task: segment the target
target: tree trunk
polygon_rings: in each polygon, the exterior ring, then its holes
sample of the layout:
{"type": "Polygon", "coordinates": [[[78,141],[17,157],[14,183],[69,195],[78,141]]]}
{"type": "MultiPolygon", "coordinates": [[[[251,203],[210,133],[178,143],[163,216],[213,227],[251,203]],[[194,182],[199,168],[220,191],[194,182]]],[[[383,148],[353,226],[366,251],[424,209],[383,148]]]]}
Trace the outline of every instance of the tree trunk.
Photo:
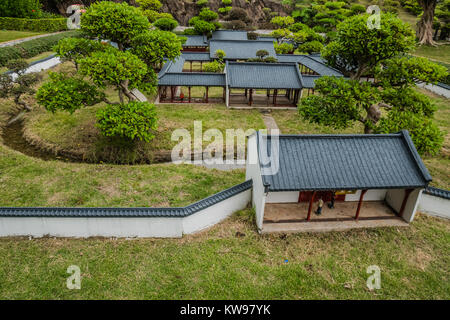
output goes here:
{"type": "Polygon", "coordinates": [[[364,132],[365,134],[369,134],[373,133],[373,129],[378,122],[381,118],[381,112],[380,107],[385,105],[382,103],[379,103],[371,105],[367,111],[367,115],[363,122],[364,124],[364,132]]]}
{"type": "Polygon", "coordinates": [[[14,97],[14,100],[17,105],[20,105],[24,107],[27,111],[31,111],[32,110],[30,106],[25,102],[20,100],[20,95],[18,95],[14,97]]]}
{"type": "Polygon", "coordinates": [[[437,0],[417,0],[423,9],[423,13],[421,19],[417,24],[417,29],[416,36],[418,37],[420,45],[435,45],[433,38],[433,30],[432,26],[433,26],[434,13],[437,2],[437,0]]]}

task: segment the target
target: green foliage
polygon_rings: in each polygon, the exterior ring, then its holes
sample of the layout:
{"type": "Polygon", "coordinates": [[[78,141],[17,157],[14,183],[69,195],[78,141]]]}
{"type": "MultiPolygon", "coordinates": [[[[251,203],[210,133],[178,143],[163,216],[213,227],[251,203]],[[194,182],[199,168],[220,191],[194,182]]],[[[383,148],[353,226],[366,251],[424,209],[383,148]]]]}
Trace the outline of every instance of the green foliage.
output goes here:
{"type": "Polygon", "coordinates": [[[422,8],[418,1],[414,0],[400,0],[400,3],[403,8],[407,11],[417,16],[419,16],[422,11],[422,8]]]}
{"type": "Polygon", "coordinates": [[[148,30],[150,26],[148,19],[143,15],[141,10],[126,3],[117,3],[107,1],[92,4],[81,17],[81,29],[89,36],[95,38],[107,39],[112,41],[118,43],[120,51],[130,44],[131,40],[136,36],[148,30]]]}
{"type": "Polygon", "coordinates": [[[299,112],[302,117],[311,122],[329,126],[338,129],[343,129],[351,126],[354,121],[358,121],[370,107],[374,103],[379,100],[378,93],[371,85],[370,83],[362,82],[355,80],[346,80],[342,78],[324,76],[319,78],[315,82],[315,90],[320,94],[311,96],[301,99],[299,106],[299,112]]]}
{"type": "Polygon", "coordinates": [[[159,29],[165,31],[171,31],[177,27],[178,23],[176,20],[169,18],[158,18],[152,25],[159,29]]]}
{"type": "Polygon", "coordinates": [[[149,10],[158,11],[161,9],[162,5],[160,1],[158,0],[136,0],[136,1],[139,5],[140,8],[144,10],[149,10]]]}
{"type": "Polygon", "coordinates": [[[277,54],[286,54],[290,53],[294,51],[294,47],[293,44],[284,42],[284,43],[279,44],[275,43],[274,46],[274,48],[277,54]]]}
{"type": "Polygon", "coordinates": [[[297,47],[296,52],[301,53],[306,53],[310,54],[313,53],[317,53],[321,51],[323,47],[323,45],[321,42],[317,41],[309,41],[311,42],[306,42],[302,44],[301,44],[297,47]]]}
{"type": "Polygon", "coordinates": [[[44,32],[55,32],[60,31],[67,30],[67,18],[45,18],[40,19],[22,18],[0,17],[0,29],[7,30],[27,31],[44,32]]]}
{"type": "Polygon", "coordinates": [[[154,132],[157,128],[157,118],[155,106],[147,102],[142,102],[132,101],[127,104],[109,105],[97,111],[97,126],[104,136],[119,138],[130,141],[140,140],[148,142],[154,138],[154,132]]]}
{"type": "Polygon", "coordinates": [[[363,5],[359,4],[352,4],[350,8],[350,12],[351,11],[353,15],[364,13],[366,12],[366,8],[363,5]]]}
{"type": "Polygon", "coordinates": [[[219,49],[215,51],[214,55],[219,61],[223,61],[224,57],[225,59],[226,54],[224,50],[219,49]]]}
{"type": "Polygon", "coordinates": [[[294,18],[293,18],[290,16],[279,16],[272,18],[270,22],[275,25],[279,28],[285,28],[294,23],[294,18]]]}
{"type": "Polygon", "coordinates": [[[73,61],[77,66],[76,60],[87,56],[92,53],[96,51],[100,51],[104,50],[106,46],[110,46],[107,43],[103,44],[99,41],[95,40],[91,40],[83,38],[64,38],[59,41],[58,44],[51,49],[56,52],[56,55],[60,57],[64,60],[73,61]]]}
{"type": "Polygon", "coordinates": [[[247,11],[244,10],[244,9],[237,7],[231,9],[225,19],[225,20],[230,21],[234,21],[238,20],[248,24],[250,24],[252,23],[252,19],[248,16],[247,11]]]}
{"type": "Polygon", "coordinates": [[[231,6],[226,6],[228,7],[224,7],[218,8],[218,12],[223,15],[227,14],[232,8],[231,6]]]}
{"type": "Polygon", "coordinates": [[[205,21],[210,22],[214,21],[218,19],[218,14],[215,12],[207,8],[203,8],[200,12],[198,16],[200,19],[205,21]]]}
{"type": "Polygon", "coordinates": [[[199,19],[199,17],[194,17],[189,20],[189,25],[192,26],[196,34],[208,34],[216,30],[216,25],[213,23],[209,22],[199,19]]]}
{"type": "Polygon", "coordinates": [[[263,58],[269,55],[269,52],[268,51],[264,49],[261,49],[256,52],[256,56],[262,59],[263,58]]]}
{"type": "Polygon", "coordinates": [[[348,70],[351,76],[358,79],[363,73],[376,67],[383,61],[396,56],[400,53],[407,52],[413,48],[415,41],[415,37],[411,27],[392,14],[387,13],[381,15],[381,22],[380,29],[375,28],[369,29],[367,25],[368,14],[353,16],[338,25],[336,39],[328,44],[322,52],[322,56],[327,60],[329,64],[344,72],[348,70]]]}
{"type": "Polygon", "coordinates": [[[392,106],[398,111],[405,112],[409,112],[426,117],[432,117],[435,111],[436,111],[436,107],[430,100],[427,96],[417,91],[410,87],[403,88],[386,88],[381,91],[381,95],[384,102],[392,106]]]}
{"type": "Polygon", "coordinates": [[[232,0],[222,0],[222,3],[227,6],[230,6],[232,4],[232,0]]]}
{"type": "Polygon", "coordinates": [[[78,60],[81,74],[89,76],[96,85],[104,89],[107,85],[120,86],[126,82],[131,89],[138,87],[147,72],[147,65],[135,55],[128,51],[124,52],[112,48],[103,52],[95,52],[88,57],[78,60]]]}
{"type": "Polygon", "coordinates": [[[42,16],[41,4],[40,4],[39,0],[2,0],[0,3],[0,17],[28,18],[36,19],[42,16]]]}
{"type": "Polygon", "coordinates": [[[433,62],[428,59],[420,57],[410,57],[412,58],[404,57],[390,59],[384,62],[384,68],[378,72],[377,77],[382,80],[385,86],[405,86],[412,85],[418,82],[435,83],[444,78],[448,75],[447,68],[433,62]]]}
{"type": "Polygon", "coordinates": [[[220,73],[223,72],[224,68],[224,63],[217,60],[214,60],[214,61],[207,63],[203,65],[203,71],[206,72],[220,73]]]}
{"type": "Polygon", "coordinates": [[[50,72],[50,80],[40,87],[37,92],[36,97],[39,104],[45,107],[45,109],[53,113],[59,110],[66,111],[72,113],[82,107],[91,106],[98,103],[104,99],[104,94],[98,91],[96,87],[79,77],[72,77],[59,73],[50,72]]]}
{"type": "Polygon", "coordinates": [[[421,155],[428,154],[433,155],[438,153],[442,146],[444,139],[444,135],[432,121],[432,119],[422,116],[413,112],[401,112],[397,110],[390,111],[387,117],[381,119],[375,130],[376,133],[393,133],[404,129],[408,130],[416,148],[421,155]]]}
{"type": "Polygon", "coordinates": [[[157,30],[149,30],[135,37],[132,42],[132,47],[131,51],[141,59],[148,65],[156,66],[163,62],[164,58],[174,61],[180,54],[182,47],[182,40],[173,33],[172,32],[157,30]]]}
{"type": "Polygon", "coordinates": [[[196,5],[199,7],[203,7],[209,4],[207,3],[210,1],[206,0],[197,0],[196,5]]]}
{"type": "Polygon", "coordinates": [[[0,67],[6,65],[9,60],[16,59],[25,59],[33,57],[43,52],[52,50],[52,47],[57,44],[59,40],[68,37],[79,37],[79,31],[70,31],[63,33],[49,36],[27,41],[13,46],[5,47],[0,48],[0,67]]]}

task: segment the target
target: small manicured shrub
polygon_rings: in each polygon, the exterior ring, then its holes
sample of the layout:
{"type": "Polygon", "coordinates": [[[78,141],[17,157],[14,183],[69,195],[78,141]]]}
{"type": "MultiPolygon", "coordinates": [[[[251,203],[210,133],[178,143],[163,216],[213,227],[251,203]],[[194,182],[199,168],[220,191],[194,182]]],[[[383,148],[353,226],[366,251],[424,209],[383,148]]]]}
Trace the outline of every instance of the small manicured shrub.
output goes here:
{"type": "Polygon", "coordinates": [[[2,0],[0,3],[0,16],[3,17],[26,18],[40,18],[42,15],[41,5],[38,0],[2,0]]]}
{"type": "Polygon", "coordinates": [[[232,0],[222,0],[222,3],[227,6],[231,5],[232,4],[232,0]]]}
{"type": "Polygon", "coordinates": [[[166,31],[171,31],[177,27],[178,23],[176,20],[168,18],[159,18],[152,24],[156,27],[161,30],[166,31]]]}
{"type": "Polygon", "coordinates": [[[223,72],[224,68],[224,64],[216,60],[211,62],[210,62],[203,65],[203,71],[206,72],[220,73],[223,72]]]}
{"type": "Polygon", "coordinates": [[[274,47],[274,48],[277,54],[286,54],[291,53],[294,49],[294,48],[293,44],[287,43],[276,44],[275,42],[274,47]]]}
{"type": "Polygon", "coordinates": [[[155,106],[147,102],[142,102],[132,101],[126,104],[109,105],[97,111],[97,126],[103,135],[109,137],[113,137],[131,141],[139,140],[148,142],[154,138],[154,132],[157,128],[157,118],[155,106]]]}

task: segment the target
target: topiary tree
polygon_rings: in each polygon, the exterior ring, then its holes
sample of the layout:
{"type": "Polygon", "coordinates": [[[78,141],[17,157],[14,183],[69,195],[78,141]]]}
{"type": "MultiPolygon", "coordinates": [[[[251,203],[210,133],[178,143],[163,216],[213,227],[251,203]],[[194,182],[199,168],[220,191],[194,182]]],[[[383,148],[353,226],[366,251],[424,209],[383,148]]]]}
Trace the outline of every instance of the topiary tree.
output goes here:
{"type": "MultiPolygon", "coordinates": [[[[107,106],[100,110],[98,114],[99,127],[104,135],[132,142],[139,140],[147,141],[153,137],[151,130],[155,127],[156,117],[151,105],[137,102],[131,89],[137,88],[149,91],[154,91],[157,79],[154,69],[166,58],[174,59],[181,53],[181,40],[173,33],[156,29],[150,30],[148,21],[141,10],[124,3],[115,3],[106,1],[91,5],[82,17],[81,30],[87,35],[95,39],[103,39],[117,42],[118,49],[106,43],[102,44],[98,41],[85,39],[78,41],[71,40],[57,45],[58,54],[77,63],[79,71],[77,76],[68,76],[60,74],[50,76],[50,80],[39,89],[37,95],[38,102],[50,111],[62,110],[73,112],[79,108],[93,105],[101,101],[107,102],[107,106]],[[113,103],[107,99],[104,90],[111,86],[117,91],[120,103],[113,103]],[[126,49],[132,45],[131,51],[126,49]],[[117,127],[113,128],[113,122],[117,127]]],[[[157,2],[145,1],[147,7],[156,8],[157,2]]]]}
{"type": "Polygon", "coordinates": [[[161,9],[162,5],[160,1],[158,0],[136,0],[136,2],[142,10],[149,10],[158,11],[161,9]]]}
{"type": "Polygon", "coordinates": [[[154,132],[157,128],[157,119],[155,106],[147,102],[140,102],[134,101],[126,104],[110,105],[97,111],[97,126],[103,134],[108,137],[112,137],[129,141],[139,140],[148,142],[154,138],[154,132]]]}
{"type": "Polygon", "coordinates": [[[12,97],[15,103],[16,104],[22,107],[27,111],[31,111],[31,106],[25,101],[27,100],[22,100],[22,96],[28,94],[34,94],[35,92],[34,87],[41,78],[40,74],[34,73],[24,73],[28,66],[28,64],[25,60],[19,59],[15,59],[9,61],[6,66],[12,73],[4,73],[0,74],[0,97],[5,98],[12,97]]]}
{"type": "Polygon", "coordinates": [[[105,1],[92,4],[81,17],[81,28],[85,34],[93,38],[107,39],[117,43],[119,50],[123,50],[130,45],[131,39],[146,31],[150,28],[150,24],[148,20],[138,8],[130,6],[126,3],[117,3],[105,1]]]}
{"type": "Polygon", "coordinates": [[[178,23],[175,19],[167,18],[158,18],[152,25],[159,29],[165,31],[171,31],[177,27],[178,23]]]}
{"type": "Polygon", "coordinates": [[[381,133],[396,132],[402,129],[409,130],[418,150],[422,154],[436,154],[442,145],[443,136],[431,120],[435,109],[428,97],[414,90],[412,84],[422,81],[428,83],[437,81],[446,74],[446,68],[429,62],[424,65],[426,59],[420,58],[396,58],[384,62],[385,67],[377,73],[375,83],[331,77],[321,77],[315,81],[315,89],[319,94],[302,99],[299,105],[299,111],[302,117],[308,121],[341,129],[353,126],[356,121],[363,124],[365,133],[381,133]]]}
{"type": "Polygon", "coordinates": [[[101,51],[105,49],[107,45],[106,43],[104,44],[97,40],[93,40],[82,38],[64,38],[59,41],[58,44],[53,47],[53,51],[55,51],[56,55],[60,57],[64,61],[70,61],[74,63],[76,69],[78,70],[78,65],[77,60],[87,56],[93,52],[97,51],[101,51]]]}
{"type": "Polygon", "coordinates": [[[286,28],[294,23],[294,18],[290,16],[275,16],[277,17],[273,17],[270,22],[278,28],[286,28]]]}
{"type": "Polygon", "coordinates": [[[294,51],[294,47],[293,44],[284,42],[280,44],[274,43],[274,48],[277,54],[286,54],[290,53],[294,51]]]}
{"type": "Polygon", "coordinates": [[[51,72],[49,75],[50,77],[50,81],[41,86],[36,94],[37,102],[47,110],[53,113],[57,111],[67,111],[71,113],[82,107],[92,106],[102,101],[110,103],[106,98],[105,94],[97,89],[97,87],[79,77],[73,77],[60,73],[51,72]]]}
{"type": "Polygon", "coordinates": [[[409,25],[405,24],[397,17],[389,12],[381,15],[380,29],[375,28],[369,29],[367,25],[368,14],[354,16],[349,18],[338,25],[337,30],[336,39],[328,44],[322,51],[322,55],[328,62],[331,65],[354,79],[359,79],[364,73],[372,70],[383,61],[394,57],[401,53],[407,52],[413,48],[415,40],[413,32],[409,25]]]}
{"type": "Polygon", "coordinates": [[[150,30],[139,35],[132,40],[132,45],[131,52],[135,54],[149,66],[156,68],[163,63],[165,58],[173,61],[180,55],[182,47],[181,39],[171,32],[158,30],[150,30]]]}
{"type": "Polygon", "coordinates": [[[268,51],[264,49],[259,49],[261,50],[257,50],[256,55],[258,58],[262,59],[270,54],[269,53],[268,51]]]}

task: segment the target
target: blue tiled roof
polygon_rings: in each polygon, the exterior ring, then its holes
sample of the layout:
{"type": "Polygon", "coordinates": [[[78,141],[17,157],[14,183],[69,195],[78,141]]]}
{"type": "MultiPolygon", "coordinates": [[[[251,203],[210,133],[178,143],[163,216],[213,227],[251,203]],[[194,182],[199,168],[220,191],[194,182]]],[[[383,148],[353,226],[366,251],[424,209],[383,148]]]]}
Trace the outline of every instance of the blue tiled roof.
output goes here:
{"type": "Polygon", "coordinates": [[[211,39],[214,40],[248,40],[247,33],[247,31],[239,30],[217,30],[212,33],[212,35],[211,39]]]}
{"type": "Polygon", "coordinates": [[[429,186],[425,189],[424,193],[428,194],[450,200],[450,191],[442,189],[429,186]]]}
{"type": "Polygon", "coordinates": [[[182,58],[186,61],[208,61],[212,60],[210,58],[209,52],[191,52],[183,51],[181,55],[182,58]]]}
{"type": "MultiPolygon", "coordinates": [[[[431,181],[431,177],[417,152],[407,131],[394,134],[331,135],[279,135],[279,170],[273,174],[262,174],[263,183],[269,186],[270,191],[326,190],[341,190],[395,188],[424,188],[431,181]]],[[[272,137],[262,136],[263,142],[267,141],[269,151],[272,137]]],[[[258,144],[259,153],[263,152],[258,144]]]]}
{"type": "Polygon", "coordinates": [[[252,179],[244,182],[187,206],[183,207],[165,208],[88,208],[76,208],[62,207],[58,208],[30,207],[0,207],[0,217],[185,217],[211,206],[231,197],[251,188],[252,186],[252,179]]]}
{"type": "Polygon", "coordinates": [[[207,47],[208,45],[207,39],[205,36],[199,35],[182,35],[182,36],[187,38],[186,42],[182,45],[185,47],[207,47]]]}
{"type": "Polygon", "coordinates": [[[158,80],[158,85],[183,86],[225,86],[225,74],[216,73],[196,72],[186,72],[184,73],[180,72],[170,73],[166,73],[160,76],[158,80]]]}
{"type": "Polygon", "coordinates": [[[256,51],[263,49],[268,51],[270,56],[276,57],[273,43],[269,41],[253,40],[210,40],[210,57],[213,58],[215,53],[218,49],[225,51],[226,54],[225,59],[238,60],[245,60],[251,58],[256,58],[256,51]]]}
{"type": "Polygon", "coordinates": [[[232,88],[236,88],[281,89],[298,89],[302,88],[299,71],[296,64],[280,63],[234,62],[227,62],[226,67],[228,85],[232,88]]]}
{"type": "Polygon", "coordinates": [[[303,89],[304,88],[310,89],[315,87],[315,80],[316,80],[322,76],[312,75],[301,75],[302,85],[303,89]]]}
{"type": "Polygon", "coordinates": [[[299,63],[305,66],[314,71],[320,75],[325,76],[323,75],[332,76],[344,76],[338,70],[334,69],[319,61],[314,58],[310,57],[306,55],[277,55],[278,62],[294,62],[299,63]]]}

